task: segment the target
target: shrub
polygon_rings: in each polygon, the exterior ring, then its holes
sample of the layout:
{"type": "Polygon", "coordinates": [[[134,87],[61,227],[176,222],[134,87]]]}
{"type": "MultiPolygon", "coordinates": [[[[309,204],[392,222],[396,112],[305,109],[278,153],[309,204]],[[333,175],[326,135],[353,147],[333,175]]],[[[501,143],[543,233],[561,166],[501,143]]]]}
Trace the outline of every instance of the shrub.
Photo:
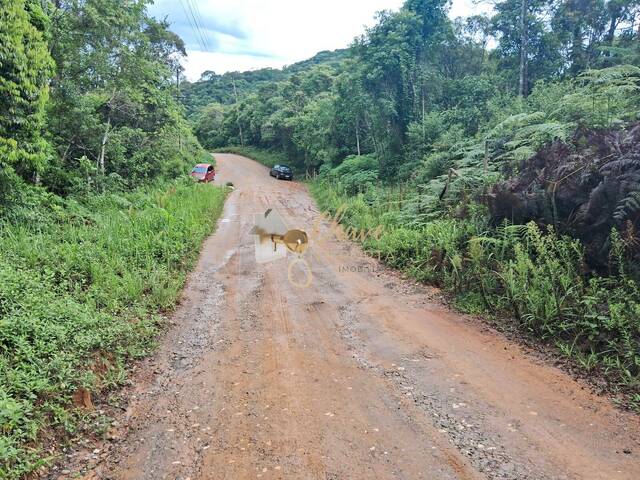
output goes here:
{"type": "Polygon", "coordinates": [[[378,161],[374,155],[366,155],[356,156],[347,156],[342,163],[328,172],[327,176],[331,179],[340,183],[345,192],[349,195],[367,191],[370,187],[376,183],[378,176],[378,161]]]}

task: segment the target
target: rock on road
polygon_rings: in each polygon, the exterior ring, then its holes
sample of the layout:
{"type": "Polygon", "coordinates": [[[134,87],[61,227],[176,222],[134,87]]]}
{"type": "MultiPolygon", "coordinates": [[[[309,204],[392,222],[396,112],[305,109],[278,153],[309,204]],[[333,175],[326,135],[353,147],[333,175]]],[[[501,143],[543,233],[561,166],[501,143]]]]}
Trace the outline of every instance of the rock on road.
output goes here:
{"type": "Polygon", "coordinates": [[[172,318],[174,325],[162,340],[156,354],[136,368],[128,409],[121,419],[121,439],[102,446],[102,453],[85,478],[146,480],[253,479],[569,479],[636,480],[640,478],[640,424],[636,415],[619,411],[562,372],[529,355],[503,337],[447,309],[433,297],[438,293],[384,270],[352,243],[338,238],[328,220],[322,219],[304,184],[273,180],[264,166],[238,155],[216,154],[219,172],[216,183],[233,182],[236,188],[229,196],[216,233],[205,242],[197,267],[189,278],[181,302],[172,318]],[[277,210],[290,228],[299,228],[309,233],[310,246],[304,256],[312,272],[312,284],[305,289],[288,282],[288,268],[293,256],[265,264],[256,264],[252,229],[255,215],[271,208],[277,210]]]}

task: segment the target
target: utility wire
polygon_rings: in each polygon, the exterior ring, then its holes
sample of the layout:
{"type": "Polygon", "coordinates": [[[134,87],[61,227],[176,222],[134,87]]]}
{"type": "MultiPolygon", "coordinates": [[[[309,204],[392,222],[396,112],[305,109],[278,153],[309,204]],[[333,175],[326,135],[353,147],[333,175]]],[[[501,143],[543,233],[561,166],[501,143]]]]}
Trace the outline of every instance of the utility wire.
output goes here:
{"type": "Polygon", "coordinates": [[[189,0],[186,0],[186,4],[189,10],[192,19],[195,25],[202,42],[203,47],[206,52],[208,50],[208,46],[206,38],[203,32],[202,26],[200,23],[193,5],[193,2],[189,0]]]}
{"type": "Polygon", "coordinates": [[[205,23],[198,5],[197,0],[187,0],[187,2],[191,4],[192,10],[194,17],[199,25],[199,28],[204,39],[207,51],[211,51],[211,43],[209,42],[209,38],[208,31],[205,25],[205,23]]]}
{"type": "Polygon", "coordinates": [[[192,20],[188,10],[185,3],[184,4],[184,0],[180,0],[180,3],[185,14],[186,18],[193,33],[197,43],[204,49],[204,46],[202,40],[199,36],[197,32],[196,28],[192,20]]]}
{"type": "Polygon", "coordinates": [[[196,40],[204,51],[208,51],[208,45],[198,22],[195,16],[192,6],[189,2],[189,0],[180,0],[181,5],[193,32],[196,40]]]}

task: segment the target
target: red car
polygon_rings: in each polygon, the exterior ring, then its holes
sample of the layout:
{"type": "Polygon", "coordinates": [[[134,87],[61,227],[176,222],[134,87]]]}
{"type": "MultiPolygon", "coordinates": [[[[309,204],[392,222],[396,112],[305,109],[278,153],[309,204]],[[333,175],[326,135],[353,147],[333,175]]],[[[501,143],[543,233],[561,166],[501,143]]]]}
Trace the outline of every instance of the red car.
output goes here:
{"type": "Polygon", "coordinates": [[[209,164],[197,164],[193,169],[190,174],[193,178],[198,180],[200,182],[212,182],[215,178],[215,171],[213,165],[209,164]]]}

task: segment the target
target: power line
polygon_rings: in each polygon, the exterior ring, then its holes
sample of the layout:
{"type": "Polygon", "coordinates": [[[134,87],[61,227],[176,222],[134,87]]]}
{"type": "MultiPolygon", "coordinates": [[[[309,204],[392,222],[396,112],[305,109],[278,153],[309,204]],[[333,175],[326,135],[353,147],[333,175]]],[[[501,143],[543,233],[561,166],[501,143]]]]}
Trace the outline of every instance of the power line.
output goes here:
{"type": "Polygon", "coordinates": [[[192,19],[202,42],[202,45],[205,51],[208,50],[207,42],[202,30],[201,24],[200,24],[193,6],[193,4],[190,0],[186,0],[186,4],[189,10],[192,19]]]}
{"type": "Polygon", "coordinates": [[[203,33],[195,13],[193,9],[193,5],[187,0],[180,0],[181,5],[193,32],[196,40],[204,51],[209,51],[209,46],[203,33]]]}
{"type": "Polygon", "coordinates": [[[194,13],[194,17],[199,25],[199,28],[203,37],[207,51],[211,51],[211,45],[209,41],[209,38],[205,24],[197,2],[197,0],[187,0],[187,2],[191,4],[191,8],[194,13]]]}
{"type": "Polygon", "coordinates": [[[202,41],[199,37],[197,33],[196,28],[190,16],[185,4],[183,0],[180,0],[180,3],[185,14],[187,20],[195,37],[196,41],[200,44],[200,46],[204,48],[202,41]]]}

